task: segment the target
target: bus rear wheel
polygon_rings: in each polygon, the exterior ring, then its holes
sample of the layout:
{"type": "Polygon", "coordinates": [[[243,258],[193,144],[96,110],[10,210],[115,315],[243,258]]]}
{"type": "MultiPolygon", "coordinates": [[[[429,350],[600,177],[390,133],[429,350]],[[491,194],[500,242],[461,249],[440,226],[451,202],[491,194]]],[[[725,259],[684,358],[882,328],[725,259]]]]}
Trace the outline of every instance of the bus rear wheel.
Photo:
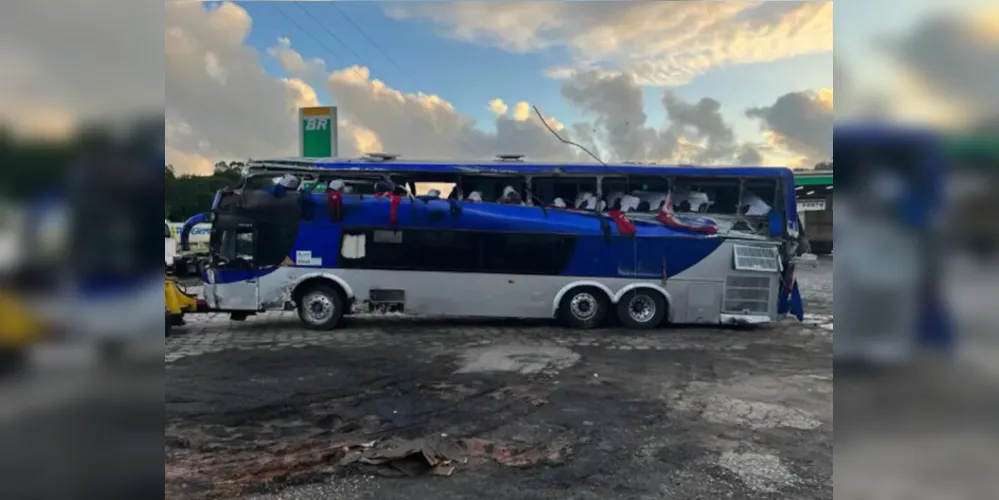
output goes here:
{"type": "Polygon", "coordinates": [[[618,318],[622,325],[630,329],[652,329],[658,327],[663,321],[666,315],[667,309],[666,301],[660,293],[652,290],[639,289],[626,292],[616,306],[618,318]]]}
{"type": "Polygon", "coordinates": [[[609,302],[602,291],[595,288],[584,287],[571,290],[560,302],[559,317],[569,327],[581,329],[591,329],[601,326],[606,316],[609,302]]]}
{"type": "Polygon", "coordinates": [[[323,284],[316,284],[310,286],[302,295],[297,305],[298,315],[303,324],[309,329],[326,331],[334,329],[340,324],[344,313],[344,301],[340,293],[331,286],[323,284]]]}

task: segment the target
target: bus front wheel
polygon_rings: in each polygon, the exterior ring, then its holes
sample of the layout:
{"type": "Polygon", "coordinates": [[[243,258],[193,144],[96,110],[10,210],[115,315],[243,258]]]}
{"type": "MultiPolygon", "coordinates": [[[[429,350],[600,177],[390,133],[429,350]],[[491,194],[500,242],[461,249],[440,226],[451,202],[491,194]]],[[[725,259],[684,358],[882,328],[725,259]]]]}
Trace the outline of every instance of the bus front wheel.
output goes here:
{"type": "Polygon", "coordinates": [[[581,287],[570,291],[563,298],[560,304],[559,313],[560,319],[569,327],[581,329],[591,329],[601,326],[606,316],[609,302],[605,294],[599,289],[587,287],[581,287]]]}
{"type": "Polygon", "coordinates": [[[300,319],[307,328],[314,330],[332,330],[338,326],[343,316],[345,304],[341,294],[331,286],[324,284],[313,284],[302,294],[297,306],[300,319]]]}
{"type": "Polygon", "coordinates": [[[638,289],[627,292],[616,305],[617,316],[622,325],[630,329],[652,329],[658,327],[663,321],[666,315],[667,309],[666,301],[660,293],[653,290],[638,289]]]}

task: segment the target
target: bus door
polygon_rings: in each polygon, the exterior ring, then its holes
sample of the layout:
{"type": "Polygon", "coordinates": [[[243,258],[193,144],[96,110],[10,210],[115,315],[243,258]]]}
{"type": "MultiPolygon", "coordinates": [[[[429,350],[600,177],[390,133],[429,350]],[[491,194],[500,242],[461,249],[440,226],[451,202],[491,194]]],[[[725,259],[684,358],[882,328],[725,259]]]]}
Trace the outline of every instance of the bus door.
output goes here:
{"type": "Polygon", "coordinates": [[[259,267],[255,261],[257,232],[252,221],[244,218],[228,215],[220,215],[213,224],[210,242],[210,266],[207,295],[218,309],[236,311],[257,311],[259,302],[259,267]]]}

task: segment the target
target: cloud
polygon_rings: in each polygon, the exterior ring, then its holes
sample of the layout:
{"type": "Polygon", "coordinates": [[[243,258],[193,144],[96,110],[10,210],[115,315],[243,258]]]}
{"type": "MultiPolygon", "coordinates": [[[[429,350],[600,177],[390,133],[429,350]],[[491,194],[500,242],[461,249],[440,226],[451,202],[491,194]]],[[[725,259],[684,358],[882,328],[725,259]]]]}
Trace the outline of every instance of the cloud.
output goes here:
{"type": "MultiPolygon", "coordinates": [[[[528,121],[535,116],[532,106],[527,101],[519,101],[514,105],[512,114],[510,116],[514,120],[520,122],[528,121]]],[[[494,99],[488,103],[488,108],[499,116],[504,116],[510,108],[502,99],[494,99]]],[[[555,118],[550,116],[545,116],[546,121],[554,130],[559,131],[564,130],[565,126],[555,118]]]]}
{"type": "MultiPolygon", "coordinates": [[[[241,6],[228,2],[207,10],[200,4],[166,4],[166,30],[168,159],[180,173],[207,173],[216,161],[296,155],[298,146],[297,108],[319,104],[315,89],[301,78],[278,78],[266,74],[261,67],[261,54],[245,43],[253,22],[241,6]]],[[[576,159],[576,153],[553,138],[529,112],[528,103],[515,104],[512,116],[497,116],[494,134],[476,128],[474,120],[456,111],[453,105],[437,95],[404,94],[371,77],[366,67],[351,67],[328,74],[322,82],[340,104],[340,154],[347,157],[366,152],[387,151],[413,157],[456,158],[490,158],[499,153],[521,153],[535,159],[576,159]]],[[[304,61],[289,43],[280,42],[269,52],[285,61],[304,61]]],[[[320,61],[312,60],[310,67],[320,68],[320,61]]]]}
{"type": "Polygon", "coordinates": [[[277,39],[277,45],[270,47],[267,51],[270,56],[278,60],[284,70],[291,75],[301,78],[307,78],[324,75],[326,71],[325,62],[319,58],[314,58],[307,61],[296,51],[291,48],[291,41],[285,37],[281,37],[277,39]]]}
{"type": "Polygon", "coordinates": [[[746,116],[760,120],[762,128],[771,133],[769,137],[774,145],[804,156],[808,162],[816,163],[832,157],[833,131],[833,89],[823,89],[819,91],[790,92],[779,97],[772,106],[751,108],[746,111],[746,116]]]}
{"type": "Polygon", "coordinates": [[[751,145],[744,145],[741,149],[737,157],[737,164],[744,166],[752,166],[761,165],[763,161],[763,157],[759,150],[751,145]]]}
{"type": "Polygon", "coordinates": [[[630,160],[636,161],[670,157],[676,142],[676,137],[664,134],[661,137],[657,130],[646,125],[647,117],[643,109],[641,90],[629,75],[604,76],[596,72],[584,72],[577,75],[563,85],[561,94],[570,104],[583,110],[595,117],[593,130],[596,139],[603,144],[611,159],[630,160]]]}
{"type": "Polygon", "coordinates": [[[513,115],[514,120],[519,121],[526,121],[531,115],[531,110],[530,106],[527,102],[521,101],[515,104],[513,115]]]}
{"type": "Polygon", "coordinates": [[[557,141],[530,112],[530,105],[523,101],[514,105],[512,114],[508,115],[509,107],[499,99],[491,101],[489,107],[497,114],[494,133],[485,132],[476,127],[473,119],[457,111],[451,103],[437,95],[420,93],[408,94],[392,88],[380,80],[372,78],[367,67],[355,66],[331,73],[325,86],[342,104],[340,109],[352,122],[376,133],[382,143],[390,152],[412,157],[453,159],[460,158],[489,159],[498,154],[524,154],[529,158],[540,160],[562,160],[579,158],[575,151],[557,141]]]}
{"type": "Polygon", "coordinates": [[[888,43],[889,50],[903,65],[906,70],[935,97],[948,102],[960,104],[970,119],[999,116],[999,55],[999,10],[988,12],[983,12],[973,17],[934,16],[926,19],[903,37],[888,43]]]}
{"type": "Polygon", "coordinates": [[[555,48],[568,50],[573,57],[573,65],[549,68],[548,76],[565,79],[579,72],[597,70],[628,73],[639,85],[681,85],[717,67],[766,62],[807,54],[831,52],[833,37],[832,2],[688,2],[470,2],[393,4],[385,9],[389,15],[398,18],[418,17],[431,19],[443,27],[447,35],[457,39],[499,47],[509,51],[523,53],[555,48]]]}
{"type": "Polygon", "coordinates": [[[319,104],[314,89],[302,80],[294,78],[273,78],[263,72],[258,51],[244,44],[252,26],[252,19],[242,7],[228,2],[207,11],[201,4],[167,3],[165,7],[166,115],[167,129],[175,131],[172,136],[168,134],[168,163],[173,163],[178,172],[205,173],[204,162],[191,160],[197,157],[219,161],[295,154],[297,147],[297,107],[319,104]]]}
{"type": "Polygon", "coordinates": [[[488,103],[488,108],[493,112],[498,115],[503,115],[508,111],[508,106],[500,99],[494,99],[488,103]]]}
{"type": "Polygon", "coordinates": [[[578,73],[563,85],[562,94],[570,104],[583,110],[594,117],[593,125],[574,124],[573,132],[584,140],[604,150],[607,158],[611,160],[673,163],[720,164],[736,162],[759,165],[761,158],[752,145],[738,145],[731,126],[726,123],[721,114],[721,104],[713,98],[703,98],[695,103],[684,102],[670,90],[664,91],[661,101],[668,121],[659,128],[649,124],[644,108],[641,89],[631,76],[625,74],[609,75],[595,71],[578,73]]]}
{"type": "Polygon", "coordinates": [[[701,157],[706,161],[729,157],[734,152],[735,146],[734,134],[730,126],[725,123],[721,115],[721,102],[711,98],[703,98],[695,104],[690,104],[680,100],[672,91],[665,91],[661,101],[667,112],[674,135],[681,137],[689,138],[706,143],[701,157]]]}
{"type": "Polygon", "coordinates": [[[161,23],[162,7],[157,2],[123,2],[119,0],[94,0],[86,2],[69,2],[55,6],[41,2],[23,0],[4,2],[0,23],[0,68],[4,69],[0,83],[0,121],[19,132],[34,135],[66,135],[84,120],[116,120],[141,114],[161,112],[164,102],[161,58],[149,56],[162,52],[161,23]]]}
{"type": "MultiPolygon", "coordinates": [[[[489,159],[498,154],[523,154],[534,160],[590,161],[582,152],[558,141],[542,124],[527,101],[507,102],[495,98],[486,105],[495,115],[494,122],[481,126],[440,95],[425,93],[405,93],[376,78],[366,66],[355,66],[334,70],[321,78],[275,77],[263,72],[260,52],[246,43],[253,21],[239,5],[228,3],[207,9],[197,4],[166,4],[167,159],[180,172],[208,172],[216,161],[296,155],[298,145],[297,108],[320,104],[314,87],[320,83],[339,105],[340,155],[351,156],[366,152],[390,152],[412,158],[489,159]]],[[[642,89],[631,75],[592,71],[578,73],[561,84],[563,98],[592,118],[592,123],[575,123],[569,128],[551,116],[544,116],[553,129],[609,160],[718,164],[759,164],[763,156],[756,143],[741,143],[721,116],[722,104],[710,97],[687,103],[671,92],[664,92],[661,101],[667,122],[651,125],[643,109],[642,89]]],[[[287,41],[273,46],[270,55],[290,61],[305,61],[287,41]]]]}

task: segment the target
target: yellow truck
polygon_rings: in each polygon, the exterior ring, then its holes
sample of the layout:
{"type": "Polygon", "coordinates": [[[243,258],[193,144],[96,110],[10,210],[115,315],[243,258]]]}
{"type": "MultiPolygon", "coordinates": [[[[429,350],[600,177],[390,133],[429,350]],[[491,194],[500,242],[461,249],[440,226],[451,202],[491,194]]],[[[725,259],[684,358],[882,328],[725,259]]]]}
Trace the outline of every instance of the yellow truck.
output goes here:
{"type": "Polygon", "coordinates": [[[18,372],[24,367],[30,348],[46,338],[49,332],[49,327],[41,315],[27,305],[22,294],[17,291],[16,281],[19,270],[25,261],[29,248],[25,241],[25,220],[24,211],[13,205],[2,205],[0,209],[0,375],[10,375],[18,372]]]}
{"type": "Polygon", "coordinates": [[[208,307],[205,301],[192,294],[188,293],[176,278],[171,276],[165,276],[165,323],[166,335],[169,336],[174,326],[182,326],[184,323],[184,315],[191,313],[198,313],[217,312],[208,307]]]}
{"type": "Polygon", "coordinates": [[[24,367],[30,349],[46,338],[49,332],[48,326],[42,317],[28,307],[15,292],[7,290],[0,290],[0,375],[10,375],[21,371],[24,367]]]}

